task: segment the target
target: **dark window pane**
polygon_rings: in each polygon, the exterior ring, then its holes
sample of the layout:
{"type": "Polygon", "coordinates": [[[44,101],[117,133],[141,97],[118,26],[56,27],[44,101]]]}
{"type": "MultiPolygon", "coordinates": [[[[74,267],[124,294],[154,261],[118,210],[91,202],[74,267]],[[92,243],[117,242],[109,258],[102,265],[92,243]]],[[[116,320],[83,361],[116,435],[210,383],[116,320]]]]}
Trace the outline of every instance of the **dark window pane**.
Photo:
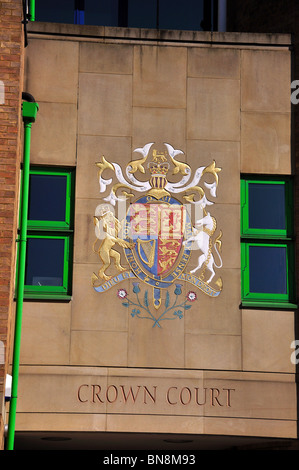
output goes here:
{"type": "Polygon", "coordinates": [[[250,292],[260,293],[287,294],[287,281],[286,277],[287,259],[287,251],[286,247],[262,246],[249,246],[249,259],[250,281],[250,292]]]}
{"type": "Polygon", "coordinates": [[[64,255],[65,239],[28,238],[27,243],[27,258],[25,278],[25,285],[42,286],[63,286],[64,255]]]}
{"type": "Polygon", "coordinates": [[[144,1],[136,0],[128,0],[128,27],[145,28],[157,28],[157,0],[142,0],[144,1]]]}
{"type": "Polygon", "coordinates": [[[162,29],[196,30],[202,30],[201,23],[203,19],[203,8],[204,0],[186,0],[182,1],[164,0],[159,0],[159,28],[162,29]]]}
{"type": "Polygon", "coordinates": [[[36,17],[36,21],[46,22],[69,23],[74,23],[74,0],[37,0],[35,10],[36,17]]]}
{"type": "Polygon", "coordinates": [[[249,228],[260,229],[285,229],[285,186],[282,184],[273,184],[249,183],[248,187],[249,197],[249,228]]]}
{"type": "Polygon", "coordinates": [[[85,24],[90,25],[113,26],[118,26],[118,0],[85,0],[85,13],[84,17],[85,19],[85,24]]]}
{"type": "Polygon", "coordinates": [[[62,175],[47,175],[31,174],[30,180],[28,218],[29,220],[58,221],[65,221],[66,193],[67,177],[62,175]]]}

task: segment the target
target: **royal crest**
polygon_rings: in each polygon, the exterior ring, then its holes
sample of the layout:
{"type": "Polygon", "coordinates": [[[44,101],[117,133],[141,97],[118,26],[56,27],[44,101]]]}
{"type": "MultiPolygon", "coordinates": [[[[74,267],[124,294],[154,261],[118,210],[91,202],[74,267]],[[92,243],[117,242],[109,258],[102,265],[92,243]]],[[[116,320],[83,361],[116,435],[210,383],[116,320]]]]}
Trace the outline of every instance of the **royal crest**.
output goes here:
{"type": "Polygon", "coordinates": [[[118,163],[111,163],[104,157],[97,163],[100,192],[103,193],[102,203],[97,206],[94,216],[96,239],[93,250],[99,255],[101,263],[99,270],[92,275],[92,285],[97,292],[102,293],[112,288],[125,279],[133,278],[133,293],[137,298],[133,301],[126,289],[118,289],[117,294],[125,307],[132,308],[131,315],[140,318],[150,318],[158,327],[163,319],[183,318],[183,312],[191,307],[190,303],[197,299],[196,291],[189,291],[184,301],[180,303],[178,298],[182,293],[181,287],[185,281],[208,296],[217,297],[222,289],[222,279],[218,276],[215,282],[215,270],[222,268],[221,249],[221,231],[217,232],[217,221],[211,214],[209,206],[213,205],[219,180],[218,174],[221,170],[214,161],[209,165],[196,168],[194,174],[188,164],[178,160],[178,155],[185,155],[181,150],[176,150],[166,142],[164,150],[151,149],[155,143],[148,143],[144,147],[133,150],[143,156],[139,159],[129,161],[124,172],[118,163]],[[169,291],[174,286],[175,301],[171,304],[169,291]],[[200,251],[193,259],[193,267],[188,267],[194,250],[200,251]],[[144,286],[144,295],[142,302],[139,297],[141,282],[144,286]],[[121,251],[124,257],[127,268],[121,264],[121,251]],[[109,170],[112,175],[109,179],[104,179],[103,173],[108,176],[109,170]],[[141,180],[137,179],[138,174],[142,176],[141,180]]]}

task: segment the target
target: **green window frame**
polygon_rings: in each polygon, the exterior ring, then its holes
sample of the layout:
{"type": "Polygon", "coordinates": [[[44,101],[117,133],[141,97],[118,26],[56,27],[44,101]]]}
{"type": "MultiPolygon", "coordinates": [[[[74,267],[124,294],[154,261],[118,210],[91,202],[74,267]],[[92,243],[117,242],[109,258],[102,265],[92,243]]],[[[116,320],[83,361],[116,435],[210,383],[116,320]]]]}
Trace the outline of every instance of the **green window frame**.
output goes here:
{"type": "Polygon", "coordinates": [[[241,180],[241,285],[242,307],[288,308],[296,308],[295,301],[295,290],[294,281],[295,277],[294,256],[293,205],[293,183],[290,177],[244,175],[241,180]],[[252,215],[256,209],[255,192],[268,195],[268,202],[262,207],[256,219],[252,215]],[[277,193],[273,200],[273,207],[269,208],[270,192],[277,193]],[[271,282],[271,276],[278,272],[278,277],[271,282]],[[264,287],[258,288],[259,276],[264,287]],[[272,215],[268,217],[266,213],[267,209],[272,215]],[[282,200],[277,207],[275,201],[282,200]],[[256,283],[254,278],[255,272],[257,273],[256,283]],[[266,264],[262,265],[265,258],[266,264]],[[257,253],[261,255],[260,260],[257,253]]]}
{"type": "MultiPolygon", "coordinates": [[[[66,194],[64,210],[65,215],[64,220],[46,220],[30,219],[30,213],[28,219],[28,229],[55,230],[69,230],[73,229],[73,209],[72,211],[73,200],[74,172],[71,168],[70,170],[66,169],[54,169],[36,168],[32,167],[30,170],[30,177],[37,175],[47,177],[62,177],[66,179],[66,194]]],[[[30,198],[30,184],[29,182],[29,200],[30,198]]]]}
{"type": "Polygon", "coordinates": [[[293,237],[293,187],[291,179],[282,179],[278,177],[261,178],[256,178],[250,177],[244,177],[241,181],[241,236],[243,236],[258,238],[267,238],[271,239],[276,238],[278,239],[283,238],[283,239],[293,237]],[[249,187],[254,184],[271,186],[269,185],[276,185],[284,188],[285,202],[285,213],[284,228],[254,228],[250,227],[249,214],[249,187]]]}
{"type": "MultiPolygon", "coordinates": [[[[70,168],[40,167],[31,166],[30,170],[29,191],[29,208],[27,224],[27,245],[26,268],[24,291],[24,298],[43,299],[70,299],[72,291],[73,238],[74,230],[74,199],[75,177],[74,169],[70,168]],[[30,270],[30,264],[34,263],[30,257],[30,244],[35,242],[40,242],[41,247],[49,241],[48,246],[54,245],[57,242],[60,246],[59,258],[57,262],[61,273],[61,278],[55,286],[55,279],[51,278],[43,277],[41,282],[28,282],[28,278],[27,274],[30,270]],[[57,219],[42,215],[36,218],[30,215],[30,207],[33,197],[38,197],[32,186],[33,181],[34,180],[30,180],[35,177],[47,178],[49,184],[53,178],[53,193],[48,197],[54,197],[54,192],[57,191],[57,177],[63,179],[63,187],[61,201],[59,205],[59,211],[63,216],[57,217],[57,219]]],[[[44,214],[40,207],[36,212],[39,214],[44,214]]],[[[43,263],[42,254],[40,263],[43,263]]],[[[43,252],[40,247],[41,254],[43,252]]]]}

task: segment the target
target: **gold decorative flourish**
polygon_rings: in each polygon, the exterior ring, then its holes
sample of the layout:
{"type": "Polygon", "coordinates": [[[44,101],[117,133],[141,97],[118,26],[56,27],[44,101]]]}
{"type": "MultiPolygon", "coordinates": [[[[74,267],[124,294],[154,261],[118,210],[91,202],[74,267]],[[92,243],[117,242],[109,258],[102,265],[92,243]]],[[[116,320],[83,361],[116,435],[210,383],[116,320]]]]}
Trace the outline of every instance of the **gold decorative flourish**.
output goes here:
{"type": "Polygon", "coordinates": [[[184,176],[188,174],[191,170],[190,166],[182,162],[178,161],[175,159],[176,155],[183,154],[183,150],[174,149],[170,144],[166,143],[164,143],[167,149],[172,162],[175,167],[173,171],[173,174],[177,174],[179,172],[184,176]]]}
{"type": "Polygon", "coordinates": [[[152,196],[156,199],[158,200],[162,198],[162,197],[169,196],[170,194],[169,192],[164,189],[162,189],[152,188],[148,193],[148,195],[152,196]]]}
{"type": "Polygon", "coordinates": [[[126,166],[131,167],[131,170],[129,170],[129,173],[135,173],[138,169],[141,173],[145,173],[145,170],[143,166],[143,163],[145,163],[147,156],[142,159],[133,161],[132,161],[126,166]]]}
{"type": "Polygon", "coordinates": [[[222,236],[222,232],[220,229],[220,232],[218,236],[215,241],[215,245],[217,245],[219,250],[219,252],[221,252],[222,242],[221,238],[222,236]]]}
{"type": "MultiPolygon", "coordinates": [[[[111,191],[114,195],[116,198],[116,193],[119,188],[122,188],[131,189],[130,187],[122,183],[117,183],[112,187],[111,191]]],[[[128,191],[123,190],[122,192],[125,197],[134,197],[134,194],[130,193],[126,192],[128,191]]]]}
{"type": "Polygon", "coordinates": [[[190,166],[182,162],[180,162],[176,160],[170,155],[171,160],[175,167],[173,171],[173,174],[176,174],[180,172],[181,174],[185,176],[186,175],[190,172],[190,166]],[[187,170],[188,168],[188,172],[187,170]]]}
{"type": "MultiPolygon", "coordinates": [[[[195,191],[199,193],[201,199],[203,198],[205,194],[203,189],[199,186],[194,186],[190,188],[189,187],[188,191],[195,191]]],[[[183,196],[184,199],[190,202],[192,202],[194,201],[195,193],[193,192],[192,194],[183,196]]]]}
{"type": "Polygon", "coordinates": [[[127,166],[127,168],[131,166],[131,170],[127,170],[130,172],[128,173],[134,173],[138,170],[142,173],[144,174],[145,172],[143,165],[147,159],[150,147],[154,144],[152,143],[148,143],[150,144],[146,144],[143,148],[136,148],[133,152],[138,152],[142,154],[143,156],[144,157],[138,160],[132,160],[127,166]]]}
{"type": "Polygon", "coordinates": [[[214,175],[217,186],[218,185],[218,181],[219,179],[218,174],[221,170],[221,168],[216,167],[216,163],[214,159],[213,163],[212,163],[204,169],[202,175],[206,173],[210,173],[214,175]]]}
{"type": "Polygon", "coordinates": [[[99,177],[101,177],[102,174],[105,169],[112,169],[110,170],[115,171],[114,167],[111,163],[106,160],[104,156],[102,156],[102,161],[100,162],[96,162],[96,166],[99,167],[98,176],[99,177]]]}

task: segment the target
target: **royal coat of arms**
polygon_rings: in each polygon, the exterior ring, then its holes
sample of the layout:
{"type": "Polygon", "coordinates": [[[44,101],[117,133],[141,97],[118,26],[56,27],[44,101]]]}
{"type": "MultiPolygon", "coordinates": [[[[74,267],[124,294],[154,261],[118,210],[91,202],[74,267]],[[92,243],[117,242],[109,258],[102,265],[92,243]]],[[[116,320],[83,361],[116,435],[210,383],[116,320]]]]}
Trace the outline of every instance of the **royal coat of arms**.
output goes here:
{"type": "Polygon", "coordinates": [[[215,160],[209,165],[196,168],[193,175],[190,166],[178,159],[179,155],[184,156],[183,151],[174,149],[170,144],[165,142],[163,151],[153,148],[154,143],[149,143],[141,148],[137,148],[133,151],[141,153],[142,158],[129,161],[124,172],[119,164],[110,162],[103,156],[97,164],[100,190],[103,194],[102,203],[97,206],[94,216],[96,238],[94,249],[101,262],[98,272],[92,274],[92,285],[97,292],[102,293],[115,287],[125,279],[132,279],[132,293],[118,285],[117,294],[123,305],[129,308],[133,317],[146,318],[153,321],[153,326],[161,326],[161,320],[182,318],[185,311],[191,308],[192,304],[197,298],[197,290],[211,297],[217,297],[222,289],[222,278],[216,276],[216,270],[222,267],[221,250],[221,231],[217,232],[217,221],[210,213],[216,194],[221,169],[216,167],[215,160]],[[191,285],[191,289],[181,302],[180,298],[184,281],[191,285]],[[196,253],[194,266],[188,268],[194,249],[196,253]],[[129,269],[122,265],[121,258],[122,250],[129,269]],[[142,300],[140,296],[140,282],[145,286],[142,300]],[[170,290],[174,286],[174,301],[170,301],[170,290]],[[170,182],[169,173],[176,181],[170,182]],[[103,178],[109,176],[109,170],[112,174],[109,179],[103,178]]]}

